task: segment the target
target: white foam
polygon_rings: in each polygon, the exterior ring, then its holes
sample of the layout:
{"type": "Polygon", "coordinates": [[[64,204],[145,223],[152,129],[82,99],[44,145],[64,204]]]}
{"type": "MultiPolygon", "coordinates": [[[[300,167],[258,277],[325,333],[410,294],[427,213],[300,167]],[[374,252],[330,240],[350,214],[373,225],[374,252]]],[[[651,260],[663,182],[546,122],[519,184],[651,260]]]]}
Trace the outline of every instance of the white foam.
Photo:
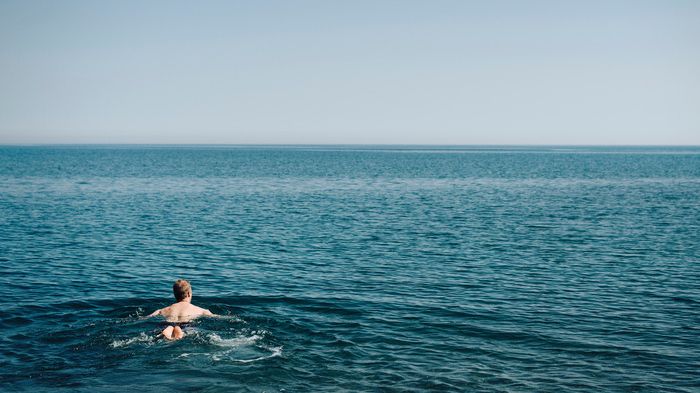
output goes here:
{"type": "Polygon", "coordinates": [[[254,344],[254,343],[262,338],[262,336],[258,334],[253,334],[252,336],[234,337],[236,338],[227,339],[221,338],[217,333],[212,333],[207,336],[210,343],[216,345],[224,347],[238,347],[238,346],[254,344]]]}
{"type": "Polygon", "coordinates": [[[118,348],[128,346],[135,343],[148,343],[148,344],[152,343],[156,338],[152,335],[148,335],[142,332],[138,336],[121,340],[115,340],[109,344],[113,348],[118,348]]]}
{"type": "Polygon", "coordinates": [[[246,364],[247,363],[251,363],[268,359],[282,355],[282,347],[274,347],[272,348],[265,348],[271,351],[271,353],[267,355],[260,356],[255,358],[247,359],[236,359],[231,357],[230,354],[233,350],[228,350],[218,353],[211,354],[210,357],[212,361],[227,361],[246,364]]]}
{"type": "Polygon", "coordinates": [[[249,359],[233,359],[234,362],[241,363],[250,363],[267,359],[273,358],[279,356],[281,356],[282,352],[282,347],[274,347],[272,348],[268,348],[273,352],[269,355],[263,356],[257,358],[249,359]]]}

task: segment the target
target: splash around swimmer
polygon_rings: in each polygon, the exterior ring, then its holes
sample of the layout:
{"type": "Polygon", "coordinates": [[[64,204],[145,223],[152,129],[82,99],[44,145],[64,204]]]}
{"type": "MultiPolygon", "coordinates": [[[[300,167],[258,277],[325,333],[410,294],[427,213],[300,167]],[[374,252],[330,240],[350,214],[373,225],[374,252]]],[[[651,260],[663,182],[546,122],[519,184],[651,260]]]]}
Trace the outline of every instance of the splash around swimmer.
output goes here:
{"type": "Polygon", "coordinates": [[[169,340],[178,340],[186,336],[180,325],[188,323],[201,316],[216,316],[208,310],[191,304],[192,296],[192,291],[190,283],[182,279],[178,279],[173,285],[173,293],[177,302],[167,307],[159,309],[147,316],[152,317],[159,315],[163,316],[169,324],[161,333],[163,337],[169,340]]]}

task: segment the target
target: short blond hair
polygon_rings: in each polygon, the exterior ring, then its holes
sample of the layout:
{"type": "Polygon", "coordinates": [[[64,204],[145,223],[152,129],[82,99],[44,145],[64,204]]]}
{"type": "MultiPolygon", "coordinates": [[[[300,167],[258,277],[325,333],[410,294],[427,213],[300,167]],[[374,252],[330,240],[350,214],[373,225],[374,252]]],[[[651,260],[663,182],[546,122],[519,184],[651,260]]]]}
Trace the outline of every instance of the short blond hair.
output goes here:
{"type": "Polygon", "coordinates": [[[173,292],[175,297],[177,301],[181,301],[190,296],[191,296],[191,285],[187,280],[179,279],[173,284],[173,292]]]}

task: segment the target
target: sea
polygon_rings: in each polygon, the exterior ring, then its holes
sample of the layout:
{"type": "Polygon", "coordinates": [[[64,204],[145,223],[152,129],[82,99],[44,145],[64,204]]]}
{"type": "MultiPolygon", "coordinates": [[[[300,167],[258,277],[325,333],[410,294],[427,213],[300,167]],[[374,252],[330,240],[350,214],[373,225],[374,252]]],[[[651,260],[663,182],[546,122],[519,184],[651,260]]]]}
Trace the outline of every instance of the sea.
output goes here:
{"type": "Polygon", "coordinates": [[[57,146],[0,146],[0,391],[7,392],[605,392],[700,392],[700,147],[492,146],[395,146],[61,145],[57,146]],[[172,285],[177,278],[191,281],[194,303],[219,315],[187,325],[183,340],[170,341],[157,337],[164,320],[146,315],[173,302],[172,285]]]}

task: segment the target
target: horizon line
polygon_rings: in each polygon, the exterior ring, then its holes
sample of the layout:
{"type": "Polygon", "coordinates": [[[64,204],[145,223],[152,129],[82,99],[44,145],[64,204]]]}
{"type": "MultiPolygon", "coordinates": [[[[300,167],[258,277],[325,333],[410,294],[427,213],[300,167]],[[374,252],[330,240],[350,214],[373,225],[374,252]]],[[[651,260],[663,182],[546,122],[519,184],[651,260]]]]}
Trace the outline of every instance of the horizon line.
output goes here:
{"type": "Polygon", "coordinates": [[[598,144],[594,143],[586,144],[561,144],[557,143],[551,144],[509,143],[497,144],[493,143],[461,144],[421,143],[159,143],[46,143],[4,143],[0,142],[0,146],[44,146],[48,147],[53,146],[239,146],[246,147],[265,146],[288,147],[302,147],[317,146],[321,147],[330,146],[395,146],[418,147],[428,146],[433,147],[560,147],[564,146],[569,147],[700,147],[700,144],[598,144]]]}

